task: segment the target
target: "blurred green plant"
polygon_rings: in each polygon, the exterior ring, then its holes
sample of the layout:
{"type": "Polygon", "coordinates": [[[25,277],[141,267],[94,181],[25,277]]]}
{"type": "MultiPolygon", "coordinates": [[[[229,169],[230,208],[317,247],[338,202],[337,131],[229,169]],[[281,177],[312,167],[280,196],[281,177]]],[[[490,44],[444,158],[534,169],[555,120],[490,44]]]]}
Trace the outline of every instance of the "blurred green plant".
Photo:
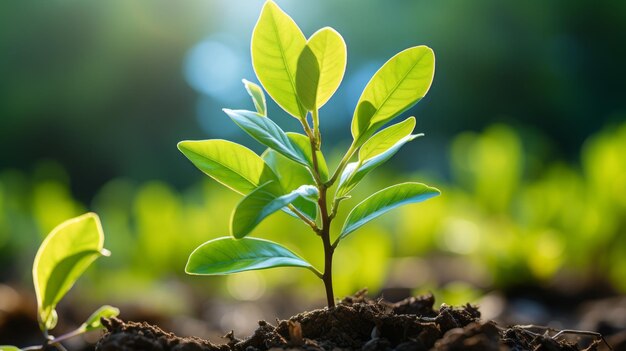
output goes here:
{"type": "MultiPolygon", "coordinates": [[[[438,271],[424,271],[430,260],[442,255],[460,260],[479,273],[481,279],[469,281],[479,289],[506,288],[512,285],[540,284],[554,286],[556,277],[570,289],[594,286],[599,282],[608,282],[617,291],[625,293],[626,257],[626,205],[624,201],[626,165],[626,124],[620,124],[591,135],[581,149],[580,163],[556,162],[537,166],[530,172],[531,161],[543,157],[526,144],[516,128],[497,124],[479,133],[462,133],[451,143],[453,177],[449,185],[439,187],[446,193],[417,210],[407,206],[362,228],[361,232],[345,241],[335,255],[336,265],[343,268],[334,273],[336,295],[348,294],[366,286],[373,292],[394,284],[413,289],[429,282],[434,289],[447,284],[438,271]],[[499,192],[479,191],[478,183],[488,184],[490,179],[499,192]],[[499,163],[491,166],[493,171],[484,167],[490,154],[498,155],[499,163]],[[477,149],[483,149],[481,157],[473,156],[474,165],[462,158],[467,154],[478,154],[477,149]],[[398,274],[403,279],[389,280],[398,274]],[[500,170],[506,166],[516,170],[500,170]]],[[[116,253],[116,260],[102,260],[87,271],[78,289],[84,298],[145,301],[146,291],[173,291],[169,289],[156,289],[152,284],[185,278],[182,272],[187,254],[210,237],[217,237],[229,229],[230,209],[238,203],[238,195],[214,182],[204,181],[180,191],[165,183],[156,181],[137,184],[125,179],[115,179],[104,185],[87,207],[72,196],[67,178],[47,161],[30,173],[7,169],[0,171],[0,261],[4,280],[27,282],[30,278],[16,268],[30,265],[26,258],[34,256],[42,229],[53,217],[62,222],[64,214],[55,210],[58,200],[73,204],[73,217],[89,206],[98,212],[107,231],[107,247],[116,253]],[[55,184],[56,195],[40,197],[35,192],[43,184],[55,184]],[[110,287],[117,284],[130,288],[124,294],[110,287]],[[47,215],[36,208],[49,208],[47,215]],[[141,249],[141,258],[135,253],[141,249]]],[[[224,281],[208,286],[186,279],[186,284],[201,293],[237,296],[232,287],[247,276],[260,281],[266,291],[295,291],[306,300],[314,300],[317,278],[312,275],[286,275],[279,271],[266,271],[261,275],[251,272],[219,278],[224,281]]],[[[316,235],[293,236],[302,226],[290,216],[275,215],[262,222],[254,232],[267,239],[288,245],[314,266],[324,264],[318,253],[316,235]]],[[[351,192],[346,204],[357,204],[369,194],[403,177],[416,176],[444,185],[442,180],[424,174],[407,175],[381,169],[370,174],[351,192]]],[[[332,230],[339,230],[347,215],[339,211],[332,230]]],[[[167,306],[176,305],[175,295],[167,306]]]]}
{"type": "Polygon", "coordinates": [[[411,134],[415,126],[415,119],[411,117],[376,134],[379,129],[419,101],[429,90],[434,74],[434,54],[430,48],[423,46],[409,48],[392,57],[372,78],[361,95],[352,120],[352,143],[331,176],[321,149],[322,139],[320,128],[319,110],[336,91],[343,77],[346,65],[346,46],[342,38],[334,29],[327,27],[319,30],[307,40],[294,21],[272,1],[266,1],[252,36],[252,63],[258,78],[276,103],[302,124],[305,134],[286,133],[268,117],[263,89],[244,79],[245,86],[253,100],[257,112],[225,109],[225,113],[248,134],[268,148],[261,156],[238,144],[223,140],[183,141],[178,144],[180,151],[205,174],[244,196],[232,212],[230,227],[231,237],[222,237],[205,242],[190,254],[185,272],[195,275],[220,275],[285,266],[308,268],[325,284],[328,307],[335,306],[332,272],[334,252],[340,241],[368,222],[401,205],[424,201],[439,194],[438,190],[420,183],[402,183],[385,188],[368,197],[353,208],[338,235],[331,239],[331,225],[341,202],[350,197],[349,193],[369,172],[393,156],[403,145],[419,136],[411,134]],[[324,269],[321,273],[312,264],[276,242],[246,236],[266,218],[280,209],[300,219],[322,239],[324,252],[324,269]],[[334,195],[329,195],[329,189],[338,181],[334,195]],[[358,161],[347,164],[357,152],[358,161]]]}
{"type": "MultiPolygon", "coordinates": [[[[23,350],[42,350],[51,345],[60,349],[65,349],[59,344],[65,340],[89,331],[102,328],[101,318],[115,317],[120,313],[117,308],[106,305],[99,308],[82,324],[75,330],[55,338],[49,334],[50,330],[54,329],[58,320],[56,306],[72,287],[76,281],[84,272],[98,257],[111,255],[109,251],[103,248],[104,236],[99,218],[95,213],[88,213],[81,216],[65,221],[53,229],[43,241],[35,257],[32,268],[33,280],[38,306],[38,319],[40,328],[46,339],[43,346],[33,346],[24,348],[23,350]]],[[[0,346],[2,350],[15,348],[11,346],[0,346]]]]}

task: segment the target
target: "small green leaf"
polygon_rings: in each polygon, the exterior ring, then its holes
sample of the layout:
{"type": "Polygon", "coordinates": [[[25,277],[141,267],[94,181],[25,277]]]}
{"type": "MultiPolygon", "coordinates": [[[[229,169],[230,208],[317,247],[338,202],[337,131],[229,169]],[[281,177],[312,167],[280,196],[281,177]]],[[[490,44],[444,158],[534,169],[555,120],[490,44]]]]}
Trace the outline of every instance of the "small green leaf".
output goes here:
{"type": "Polygon", "coordinates": [[[110,254],[103,248],[104,236],[98,216],[94,213],[88,213],[81,216],[65,221],[52,230],[42,243],[35,257],[33,265],[33,280],[38,303],[39,319],[42,330],[52,329],[56,324],[56,314],[55,309],[56,305],[71,288],[80,276],[94,260],[100,256],[110,254]]]}
{"type": "Polygon", "coordinates": [[[306,44],[306,39],[296,23],[272,1],[267,1],[263,7],[261,14],[253,31],[251,49],[253,68],[259,80],[269,94],[277,103],[284,110],[295,117],[301,119],[305,117],[307,112],[298,99],[296,88],[296,73],[299,56],[306,44]]]}
{"type": "Polygon", "coordinates": [[[101,322],[101,318],[110,318],[119,316],[120,311],[119,309],[108,305],[104,305],[91,314],[85,323],[82,324],[80,328],[85,331],[90,331],[103,328],[101,322]]]}
{"type": "MultiPolygon", "coordinates": [[[[309,138],[305,135],[291,132],[287,132],[286,134],[291,141],[293,146],[304,156],[308,164],[312,169],[313,165],[312,150],[309,138]]],[[[327,181],[329,177],[328,167],[323,154],[320,150],[316,151],[316,155],[319,172],[323,182],[327,181]]]]}
{"type": "Polygon", "coordinates": [[[245,79],[242,80],[248,93],[252,99],[256,110],[259,114],[263,116],[267,116],[267,108],[265,95],[261,87],[256,84],[245,79]]]}
{"type": "Polygon", "coordinates": [[[14,346],[4,345],[0,345],[0,351],[20,351],[22,350],[14,346]]]}
{"type": "Polygon", "coordinates": [[[425,46],[417,46],[405,50],[397,54],[384,64],[375,74],[365,88],[360,98],[352,120],[352,134],[357,146],[360,145],[380,127],[415,104],[427,94],[433,79],[435,59],[433,51],[425,46]]]}
{"type": "Polygon", "coordinates": [[[231,234],[236,238],[242,238],[249,234],[261,221],[273,213],[285,207],[300,197],[309,200],[314,201],[318,194],[318,190],[315,186],[307,185],[303,185],[287,194],[280,196],[276,196],[276,191],[271,188],[278,184],[270,182],[260,186],[241,200],[234,211],[231,220],[231,234]]]}
{"type": "Polygon", "coordinates": [[[416,123],[415,117],[410,117],[405,120],[389,127],[376,134],[362,145],[359,151],[359,159],[363,161],[374,157],[386,151],[399,141],[412,133],[416,123]]]}
{"type": "Polygon", "coordinates": [[[419,183],[402,183],[384,189],[372,195],[357,205],[350,213],[347,218],[340,235],[337,241],[341,240],[358,228],[370,221],[397,207],[405,204],[421,202],[440,194],[438,189],[419,183]]]}
{"type": "Polygon", "coordinates": [[[298,61],[296,80],[296,84],[298,95],[303,106],[311,111],[321,108],[327,102],[337,89],[343,78],[346,66],[347,58],[347,51],[345,43],[340,34],[330,27],[325,27],[313,34],[300,54],[298,61]]]}
{"type": "MultiPolygon", "coordinates": [[[[310,172],[307,168],[300,164],[290,160],[271,149],[267,149],[261,156],[267,164],[271,167],[275,174],[280,174],[279,181],[285,192],[290,192],[296,189],[302,185],[310,184],[314,184],[314,180],[310,172]]],[[[295,207],[303,214],[311,220],[315,220],[317,216],[317,205],[305,199],[298,198],[291,204],[295,207]]],[[[297,218],[297,215],[287,208],[282,208],[283,211],[297,218]]]]}
{"type": "Polygon", "coordinates": [[[278,125],[268,118],[262,116],[257,113],[251,111],[222,109],[233,121],[247,133],[260,143],[276,151],[288,158],[304,165],[309,166],[309,164],[300,150],[293,145],[291,141],[282,129],[278,125]]]}
{"type": "Polygon", "coordinates": [[[189,141],[183,141],[178,144],[178,149],[200,170],[220,183],[241,194],[247,194],[261,185],[269,181],[276,181],[277,177],[265,163],[262,158],[244,146],[225,140],[213,139],[215,140],[189,141]]]}
{"type": "Polygon", "coordinates": [[[422,136],[422,134],[410,135],[415,125],[415,118],[411,117],[406,120],[397,124],[391,126],[376,134],[365,143],[359,151],[359,161],[348,164],[341,175],[336,195],[338,197],[346,195],[370,172],[377,167],[391,158],[402,146],[418,137],[422,136]]]}
{"type": "Polygon", "coordinates": [[[254,238],[235,239],[231,237],[222,237],[207,242],[195,249],[191,254],[185,269],[186,273],[193,275],[222,275],[252,270],[258,270],[279,267],[301,267],[309,269],[319,275],[316,269],[309,263],[281,245],[270,241],[254,238]]]}

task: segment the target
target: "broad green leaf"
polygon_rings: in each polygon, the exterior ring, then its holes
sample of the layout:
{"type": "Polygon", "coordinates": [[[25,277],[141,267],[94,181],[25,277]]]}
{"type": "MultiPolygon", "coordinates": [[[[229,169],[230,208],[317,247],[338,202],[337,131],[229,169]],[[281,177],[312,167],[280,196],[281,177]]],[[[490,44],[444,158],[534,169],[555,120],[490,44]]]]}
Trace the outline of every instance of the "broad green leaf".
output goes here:
{"type": "MultiPolygon", "coordinates": [[[[275,150],[267,149],[261,156],[267,164],[271,167],[275,174],[279,174],[279,181],[285,192],[290,192],[296,189],[302,185],[310,184],[314,184],[314,180],[309,170],[300,164],[294,162],[279,154],[275,150]]],[[[317,205],[309,200],[298,198],[291,204],[295,207],[302,213],[310,219],[314,221],[317,216],[317,205]]],[[[297,215],[287,208],[282,208],[283,211],[297,218],[297,215]]]]}
{"type": "Polygon", "coordinates": [[[345,71],[347,59],[347,51],[345,42],[339,33],[330,27],[325,27],[313,34],[300,54],[298,61],[296,80],[296,84],[298,95],[303,106],[307,109],[311,111],[321,108],[327,102],[337,89],[343,77],[345,71]]]}
{"type": "Polygon", "coordinates": [[[79,277],[96,258],[103,255],[109,255],[108,251],[103,248],[104,236],[98,216],[94,213],[88,213],[81,216],[65,221],[52,230],[42,243],[35,257],[33,265],[33,280],[38,303],[40,326],[43,330],[53,329],[56,324],[56,314],[55,309],[56,305],[71,288],[79,277]]]}
{"type": "MultiPolygon", "coordinates": [[[[306,160],[308,165],[313,166],[312,150],[309,138],[305,135],[291,132],[287,132],[286,134],[291,141],[293,146],[304,156],[306,160]]],[[[327,181],[329,177],[328,167],[322,152],[318,150],[316,151],[316,155],[318,167],[322,181],[327,181]]]]}
{"type": "Polygon", "coordinates": [[[249,234],[261,221],[270,215],[290,204],[298,198],[303,198],[314,202],[319,192],[315,186],[307,185],[303,185],[287,194],[280,196],[276,196],[272,187],[278,185],[272,181],[261,186],[243,198],[234,210],[231,220],[231,234],[236,238],[242,238],[249,234]]]}
{"type": "Polygon", "coordinates": [[[268,93],[277,103],[284,110],[295,117],[301,119],[305,117],[307,112],[298,99],[296,88],[296,73],[299,56],[306,44],[306,38],[293,20],[272,1],[267,1],[263,7],[262,11],[252,35],[251,49],[253,68],[259,80],[268,93]]]}
{"type": "Polygon", "coordinates": [[[215,140],[189,141],[183,141],[178,144],[178,149],[199,169],[204,173],[229,188],[241,194],[247,194],[261,185],[269,181],[274,181],[278,178],[265,163],[262,158],[244,146],[225,140],[213,139],[215,140]]]}
{"type": "Polygon", "coordinates": [[[267,108],[265,95],[261,87],[256,84],[245,79],[242,80],[248,93],[252,99],[256,110],[259,114],[263,116],[267,116],[267,108]]]}
{"type": "Polygon", "coordinates": [[[20,351],[22,350],[14,346],[4,345],[0,345],[0,351],[20,351]]]}
{"type": "Polygon", "coordinates": [[[286,248],[276,243],[262,239],[252,238],[235,239],[231,237],[222,237],[207,242],[195,249],[190,255],[185,269],[186,273],[193,275],[222,275],[252,270],[258,270],[279,267],[301,267],[309,269],[319,274],[313,266],[286,248]]]}
{"type": "Polygon", "coordinates": [[[89,316],[86,322],[83,323],[79,329],[86,331],[90,331],[102,328],[101,318],[109,318],[116,317],[120,314],[120,309],[107,305],[102,306],[89,316]]]}
{"type": "Polygon", "coordinates": [[[402,183],[384,189],[370,196],[356,206],[350,213],[347,218],[337,242],[342,239],[366,223],[397,207],[405,204],[421,202],[440,194],[438,189],[419,183],[402,183]]]}
{"type": "Polygon", "coordinates": [[[237,110],[223,109],[226,114],[240,127],[247,133],[262,144],[278,152],[288,158],[304,165],[309,165],[301,150],[293,145],[291,141],[282,129],[278,125],[268,118],[262,116],[255,112],[243,110],[237,110]]]}
{"type": "Polygon", "coordinates": [[[415,125],[415,120],[413,116],[406,120],[397,124],[391,126],[376,134],[365,143],[359,151],[359,160],[355,162],[348,164],[341,175],[336,195],[338,197],[343,196],[348,193],[371,171],[388,160],[405,144],[423,135],[422,134],[410,135],[415,125]]]}
{"type": "Polygon", "coordinates": [[[360,98],[352,120],[352,134],[357,146],[361,144],[380,127],[415,104],[427,94],[433,79],[435,59],[433,51],[425,46],[417,46],[405,50],[397,54],[384,64],[374,75],[365,88],[360,98]]]}

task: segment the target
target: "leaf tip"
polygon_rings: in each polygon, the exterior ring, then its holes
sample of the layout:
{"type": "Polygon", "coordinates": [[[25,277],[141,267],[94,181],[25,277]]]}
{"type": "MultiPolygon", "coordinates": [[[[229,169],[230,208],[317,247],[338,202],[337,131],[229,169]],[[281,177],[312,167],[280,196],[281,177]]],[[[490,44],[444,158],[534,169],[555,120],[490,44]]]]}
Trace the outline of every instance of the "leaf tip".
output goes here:
{"type": "Polygon", "coordinates": [[[266,0],[263,6],[264,7],[269,6],[273,6],[278,7],[278,5],[272,0],[266,0]]]}
{"type": "Polygon", "coordinates": [[[409,141],[412,141],[420,137],[422,137],[426,135],[423,133],[419,133],[417,134],[411,135],[409,139],[409,141]]]}
{"type": "Polygon", "coordinates": [[[194,275],[190,266],[191,255],[190,255],[185,266],[184,270],[186,274],[190,275],[194,275]]]}
{"type": "Polygon", "coordinates": [[[177,144],[177,149],[182,152],[184,152],[184,150],[183,150],[189,142],[190,141],[185,140],[183,141],[179,141],[177,144]]]}
{"type": "Polygon", "coordinates": [[[107,257],[111,256],[111,251],[107,249],[103,248],[100,250],[100,254],[105,257],[107,257]]]}

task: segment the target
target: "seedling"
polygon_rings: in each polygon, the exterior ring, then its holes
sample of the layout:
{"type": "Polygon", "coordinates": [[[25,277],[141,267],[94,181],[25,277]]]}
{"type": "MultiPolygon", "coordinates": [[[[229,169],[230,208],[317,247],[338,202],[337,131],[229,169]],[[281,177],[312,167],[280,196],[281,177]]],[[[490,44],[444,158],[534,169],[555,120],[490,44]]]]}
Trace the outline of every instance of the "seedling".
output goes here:
{"type": "Polygon", "coordinates": [[[334,171],[330,173],[321,149],[322,141],[319,110],[336,91],[344,75],[347,59],[345,42],[339,33],[328,27],[322,28],[307,39],[293,20],[272,1],[266,1],[253,32],[251,48],[253,66],[258,79],[267,92],[282,109],[301,123],[304,133],[284,132],[268,115],[263,88],[244,79],[245,87],[253,101],[256,111],[223,109],[225,113],[243,130],[267,148],[261,156],[238,144],[225,140],[182,141],[178,145],[179,150],[202,172],[244,196],[232,213],[229,236],[218,238],[204,243],[191,253],[185,270],[190,275],[219,275],[284,266],[302,267],[310,270],[324,281],[329,308],[334,306],[332,271],[333,254],[339,243],[366,223],[398,206],[423,201],[439,194],[438,190],[423,184],[411,182],[393,185],[370,196],[353,208],[339,233],[331,237],[331,224],[342,202],[368,173],[389,159],[405,144],[423,134],[412,134],[416,118],[410,117],[379,132],[379,129],[422,99],[430,88],[434,73],[434,53],[426,46],[411,47],[395,55],[377,71],[365,88],[357,104],[352,120],[351,130],[353,141],[334,171]],[[312,229],[322,242],[325,260],[323,273],[281,244],[247,236],[259,223],[271,214],[280,210],[298,218],[312,229]]]}
{"type": "MultiPolygon", "coordinates": [[[[104,236],[99,218],[95,213],[88,213],[81,216],[65,221],[53,229],[41,244],[33,262],[33,279],[38,305],[38,316],[39,326],[45,338],[44,344],[40,346],[31,346],[21,350],[42,350],[49,344],[63,350],[62,341],[89,331],[102,328],[101,319],[117,316],[120,312],[117,308],[106,305],[99,308],[76,330],[55,338],[48,333],[56,326],[58,317],[55,309],[58,303],[72,287],[76,281],[94,260],[101,256],[109,256],[110,252],[103,248],[104,236]]],[[[0,350],[5,351],[20,350],[19,348],[12,346],[0,346],[0,350]]]]}

